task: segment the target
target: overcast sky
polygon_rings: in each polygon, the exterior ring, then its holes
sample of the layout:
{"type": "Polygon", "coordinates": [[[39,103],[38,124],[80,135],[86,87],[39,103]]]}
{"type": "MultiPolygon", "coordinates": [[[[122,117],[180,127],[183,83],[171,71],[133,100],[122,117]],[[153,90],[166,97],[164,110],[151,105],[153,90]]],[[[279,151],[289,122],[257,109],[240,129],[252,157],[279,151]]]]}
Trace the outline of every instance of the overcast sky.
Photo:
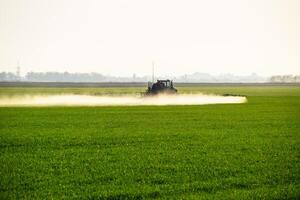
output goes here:
{"type": "Polygon", "coordinates": [[[0,71],[15,71],[19,60],[23,74],[28,71],[93,72],[122,76],[130,76],[134,73],[141,75],[151,74],[151,64],[153,59],[156,64],[155,70],[157,75],[168,75],[172,76],[197,72],[214,74],[231,73],[239,75],[249,74],[253,72],[266,76],[274,74],[300,74],[300,0],[294,0],[0,0],[0,71]]]}

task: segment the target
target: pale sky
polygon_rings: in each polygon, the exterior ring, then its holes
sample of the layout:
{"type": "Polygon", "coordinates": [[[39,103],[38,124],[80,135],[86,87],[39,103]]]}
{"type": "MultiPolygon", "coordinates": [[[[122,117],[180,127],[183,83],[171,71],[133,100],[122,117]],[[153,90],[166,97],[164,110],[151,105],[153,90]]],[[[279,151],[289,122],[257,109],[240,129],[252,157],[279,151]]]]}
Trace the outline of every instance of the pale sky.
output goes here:
{"type": "Polygon", "coordinates": [[[134,72],[138,75],[150,75],[152,59],[156,64],[156,75],[166,75],[173,76],[198,72],[209,73],[214,75],[228,73],[239,75],[245,75],[253,72],[265,76],[276,74],[300,74],[300,0],[0,0],[0,71],[8,71],[15,72],[19,59],[23,75],[27,71],[93,72],[121,76],[131,76],[134,72]]]}

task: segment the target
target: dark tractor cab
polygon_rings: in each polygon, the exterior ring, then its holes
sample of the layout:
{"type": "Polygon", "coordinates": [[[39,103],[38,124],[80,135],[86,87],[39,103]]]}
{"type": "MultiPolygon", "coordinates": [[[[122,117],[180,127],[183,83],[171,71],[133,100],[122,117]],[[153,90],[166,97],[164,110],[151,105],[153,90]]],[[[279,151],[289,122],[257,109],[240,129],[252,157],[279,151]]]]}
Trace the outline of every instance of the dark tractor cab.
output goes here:
{"type": "Polygon", "coordinates": [[[177,93],[177,89],[175,89],[173,85],[173,81],[169,80],[157,80],[157,82],[155,83],[148,83],[148,90],[146,92],[147,95],[154,95],[162,93],[170,94],[174,94],[177,93]]]}

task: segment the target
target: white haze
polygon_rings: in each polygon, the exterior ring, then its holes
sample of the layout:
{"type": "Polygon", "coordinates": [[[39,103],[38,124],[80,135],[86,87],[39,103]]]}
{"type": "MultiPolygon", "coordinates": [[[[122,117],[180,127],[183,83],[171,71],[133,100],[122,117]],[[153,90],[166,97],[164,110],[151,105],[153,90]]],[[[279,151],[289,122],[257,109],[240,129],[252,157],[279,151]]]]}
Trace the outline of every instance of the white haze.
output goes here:
{"type": "Polygon", "coordinates": [[[214,75],[228,73],[239,75],[245,75],[254,72],[264,76],[280,74],[300,74],[300,39],[300,0],[294,0],[0,0],[0,71],[8,71],[15,72],[18,63],[21,67],[21,74],[32,71],[87,72],[95,72],[117,76],[130,76],[134,73],[140,76],[151,74],[151,61],[155,60],[155,74],[160,77],[165,75],[170,77],[197,72],[209,73],[214,75]]]}
{"type": "Polygon", "coordinates": [[[13,106],[128,106],[151,105],[161,106],[164,105],[194,105],[217,104],[228,104],[243,103],[247,102],[246,97],[236,96],[219,96],[215,95],[193,94],[184,94],[180,95],[162,95],[151,97],[129,96],[101,96],[79,95],[53,95],[41,96],[43,95],[32,96],[10,97],[0,98],[0,107],[13,106]]]}

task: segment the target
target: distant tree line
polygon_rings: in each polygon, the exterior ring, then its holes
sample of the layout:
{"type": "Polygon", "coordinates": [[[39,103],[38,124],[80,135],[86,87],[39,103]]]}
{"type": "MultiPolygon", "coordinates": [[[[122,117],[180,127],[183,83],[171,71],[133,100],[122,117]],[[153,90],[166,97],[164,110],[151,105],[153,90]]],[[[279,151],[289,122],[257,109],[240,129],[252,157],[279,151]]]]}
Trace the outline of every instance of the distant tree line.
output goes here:
{"type": "Polygon", "coordinates": [[[106,80],[106,77],[100,74],[96,73],[70,73],[66,72],[62,73],[56,72],[28,72],[25,77],[26,82],[27,81],[38,82],[102,82],[106,80]]]}
{"type": "Polygon", "coordinates": [[[300,81],[300,75],[295,76],[291,75],[275,75],[277,76],[273,76],[270,78],[270,82],[277,83],[297,83],[295,82],[299,83],[300,81]]]}
{"type": "Polygon", "coordinates": [[[16,81],[20,80],[20,77],[13,73],[9,72],[1,72],[0,75],[0,81],[16,81]]]}
{"type": "MultiPolygon", "coordinates": [[[[134,73],[132,77],[119,77],[113,76],[103,75],[99,73],[80,73],[58,72],[28,72],[25,76],[19,77],[16,73],[8,72],[0,72],[0,81],[17,81],[40,82],[146,82],[152,79],[150,76],[144,76],[138,77],[134,73]]],[[[198,72],[181,76],[173,77],[154,77],[157,79],[171,79],[177,82],[181,82],[194,83],[198,82],[207,83],[261,83],[265,82],[280,83],[291,83],[300,82],[300,76],[286,75],[273,76],[268,78],[260,76],[254,73],[247,76],[236,76],[232,74],[223,74],[216,76],[211,75],[206,73],[201,73],[198,72]]]]}
{"type": "Polygon", "coordinates": [[[9,72],[3,72],[1,73],[0,74],[0,81],[18,81],[39,82],[144,82],[146,81],[150,78],[145,76],[143,77],[137,77],[135,74],[131,77],[124,77],[106,76],[99,73],[84,73],[54,72],[28,72],[24,77],[20,77],[13,73],[9,72]]]}

